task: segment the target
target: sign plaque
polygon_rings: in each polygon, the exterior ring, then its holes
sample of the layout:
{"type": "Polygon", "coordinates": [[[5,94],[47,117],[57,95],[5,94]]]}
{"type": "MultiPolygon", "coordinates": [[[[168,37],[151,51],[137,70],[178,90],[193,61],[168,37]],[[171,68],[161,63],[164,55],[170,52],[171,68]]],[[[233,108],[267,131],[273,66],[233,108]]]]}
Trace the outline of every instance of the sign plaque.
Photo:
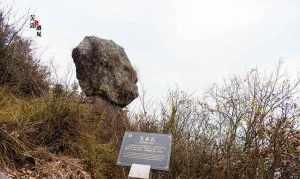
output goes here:
{"type": "Polygon", "coordinates": [[[170,158],[171,152],[171,148],[172,138],[170,134],[145,133],[141,132],[125,132],[122,143],[117,162],[118,165],[125,166],[131,166],[132,164],[136,164],[147,165],[151,166],[151,169],[168,171],[169,169],[170,158]]]}

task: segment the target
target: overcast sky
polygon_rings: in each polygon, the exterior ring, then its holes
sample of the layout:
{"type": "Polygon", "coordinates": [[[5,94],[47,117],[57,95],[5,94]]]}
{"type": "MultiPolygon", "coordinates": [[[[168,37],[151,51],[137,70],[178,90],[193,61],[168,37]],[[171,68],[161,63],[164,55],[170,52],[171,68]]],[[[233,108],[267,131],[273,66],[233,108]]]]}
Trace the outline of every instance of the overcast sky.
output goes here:
{"type": "Polygon", "coordinates": [[[36,38],[34,33],[29,30],[25,35],[36,39],[41,52],[46,51],[43,55],[44,63],[54,58],[54,63],[58,68],[58,75],[63,78],[68,68],[74,71],[74,65],[72,64],[71,51],[86,35],[95,35],[102,38],[111,39],[123,46],[132,63],[137,70],[140,78],[149,96],[158,97],[165,95],[168,89],[176,85],[181,88],[193,92],[205,92],[213,83],[236,74],[243,74],[251,68],[273,69],[281,58],[285,65],[286,70],[294,76],[300,69],[300,0],[178,0],[47,0],[4,0],[6,4],[14,3],[20,13],[25,12],[29,9],[39,17],[43,28],[42,32],[43,38],[36,38]]]}

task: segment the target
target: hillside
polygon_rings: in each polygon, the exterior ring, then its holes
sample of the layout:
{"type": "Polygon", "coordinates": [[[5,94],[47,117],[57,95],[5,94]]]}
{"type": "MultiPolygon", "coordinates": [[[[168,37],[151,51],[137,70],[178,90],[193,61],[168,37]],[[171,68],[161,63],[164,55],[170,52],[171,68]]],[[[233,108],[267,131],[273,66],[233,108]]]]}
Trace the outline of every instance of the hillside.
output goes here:
{"type": "Polygon", "coordinates": [[[170,172],[153,171],[153,179],[244,178],[276,178],[279,174],[281,178],[300,177],[300,142],[299,79],[293,80],[285,76],[280,65],[270,74],[265,74],[255,69],[244,75],[231,78],[220,85],[213,85],[205,95],[197,97],[178,89],[171,90],[162,103],[159,111],[153,110],[140,89],[140,95],[136,85],[138,78],[123,48],[114,42],[92,36],[86,37],[73,51],[72,55],[76,67],[79,84],[71,87],[56,83],[50,78],[51,72],[47,66],[41,65],[32,48],[31,41],[21,36],[16,25],[9,21],[8,15],[3,9],[0,13],[0,175],[15,178],[67,178],[126,179],[129,169],[115,165],[122,138],[125,131],[140,131],[172,134],[173,138],[170,172]],[[133,99],[140,100],[141,111],[130,112],[126,107],[133,99]]]}

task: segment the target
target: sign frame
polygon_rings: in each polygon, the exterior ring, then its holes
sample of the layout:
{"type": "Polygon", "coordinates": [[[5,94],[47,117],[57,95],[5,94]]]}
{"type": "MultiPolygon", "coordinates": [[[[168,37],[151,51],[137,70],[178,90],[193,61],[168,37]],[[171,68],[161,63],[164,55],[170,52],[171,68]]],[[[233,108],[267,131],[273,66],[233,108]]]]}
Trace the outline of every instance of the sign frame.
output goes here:
{"type": "Polygon", "coordinates": [[[117,165],[130,167],[133,163],[134,164],[150,165],[152,169],[156,170],[169,171],[170,160],[171,156],[172,148],[172,135],[170,134],[151,133],[141,132],[136,132],[126,131],[124,134],[121,147],[119,153],[117,161],[117,165]]]}

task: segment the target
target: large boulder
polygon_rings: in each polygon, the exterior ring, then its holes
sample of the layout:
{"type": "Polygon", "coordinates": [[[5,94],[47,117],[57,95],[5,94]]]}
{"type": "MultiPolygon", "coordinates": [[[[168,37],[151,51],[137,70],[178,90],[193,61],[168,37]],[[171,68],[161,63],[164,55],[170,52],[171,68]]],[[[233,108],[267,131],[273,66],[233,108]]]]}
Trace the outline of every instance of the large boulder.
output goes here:
{"type": "Polygon", "coordinates": [[[94,36],[86,36],[83,40],[77,47],[73,49],[72,53],[72,57],[74,61],[76,68],[76,74],[80,85],[86,96],[97,96],[117,106],[124,107],[134,100],[138,95],[137,79],[137,75],[128,58],[123,48],[111,40],[102,39],[94,36]]]}

